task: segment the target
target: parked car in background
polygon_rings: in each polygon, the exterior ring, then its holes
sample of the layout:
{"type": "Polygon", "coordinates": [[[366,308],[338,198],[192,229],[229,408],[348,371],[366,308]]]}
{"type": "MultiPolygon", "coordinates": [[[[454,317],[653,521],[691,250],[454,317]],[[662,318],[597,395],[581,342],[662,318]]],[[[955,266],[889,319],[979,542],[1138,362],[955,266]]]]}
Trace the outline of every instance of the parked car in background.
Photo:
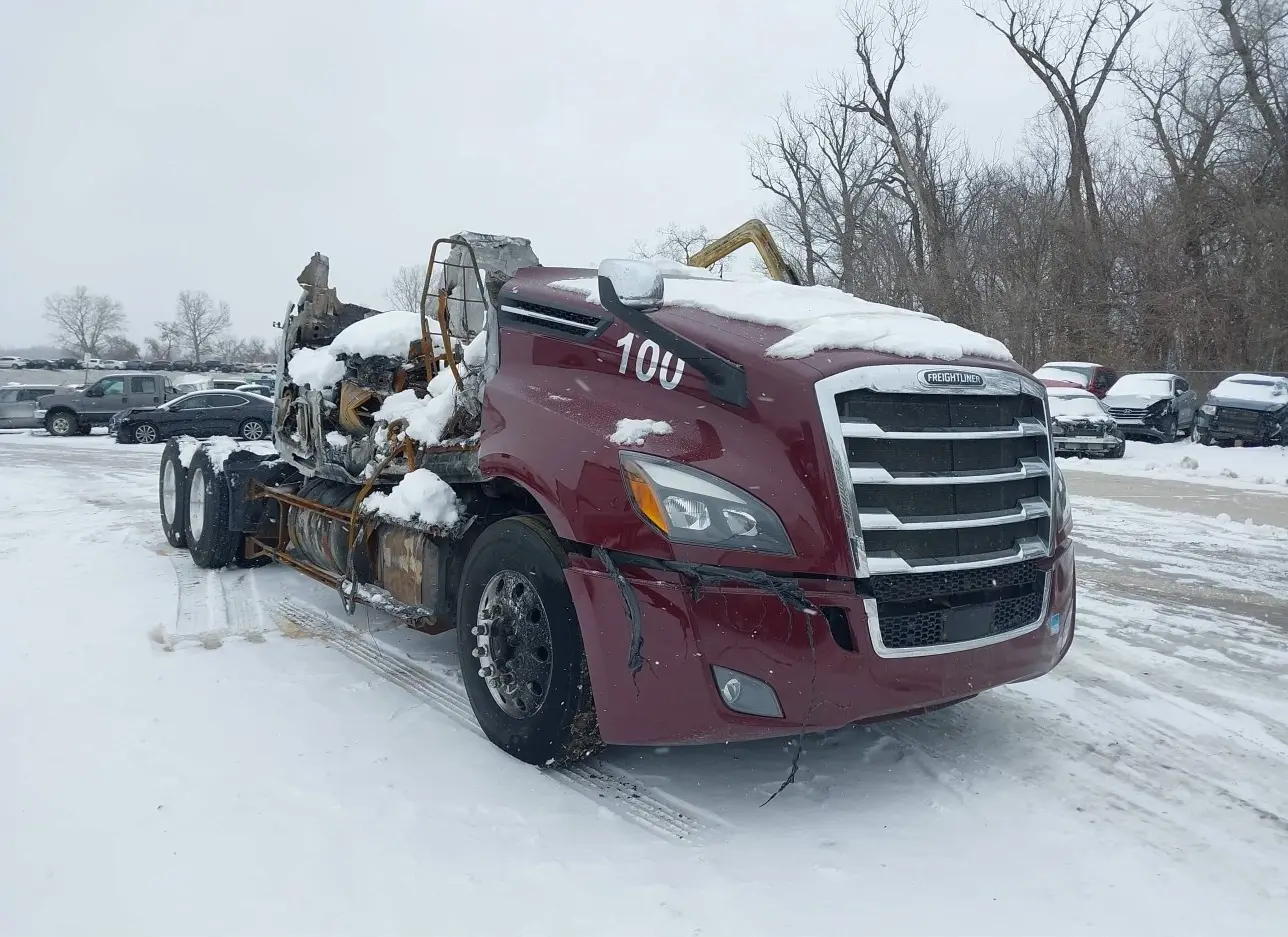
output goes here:
{"type": "Polygon", "coordinates": [[[184,359],[172,362],[172,370],[182,372],[192,372],[197,370],[197,366],[194,362],[184,359]]]}
{"type": "Polygon", "coordinates": [[[1049,380],[1070,383],[1088,390],[1101,399],[1118,378],[1114,369],[1097,363],[1085,362],[1056,361],[1044,364],[1034,372],[1034,376],[1045,384],[1049,380]]]}
{"type": "Polygon", "coordinates": [[[217,372],[222,368],[224,364],[221,359],[209,359],[199,363],[198,369],[207,372],[217,372]]]}
{"type": "Polygon", "coordinates": [[[26,359],[16,356],[0,356],[0,369],[7,369],[24,368],[26,365],[26,359]]]}
{"type": "Polygon", "coordinates": [[[162,359],[149,362],[146,367],[146,370],[155,371],[168,371],[173,370],[172,362],[162,359]]]}
{"type": "Polygon", "coordinates": [[[34,370],[53,370],[53,362],[48,359],[38,358],[31,358],[26,360],[24,368],[34,370]]]}
{"type": "Polygon", "coordinates": [[[1147,438],[1170,443],[1180,435],[1188,435],[1194,428],[1198,406],[1197,394],[1185,379],[1170,373],[1140,373],[1121,376],[1105,396],[1104,403],[1127,437],[1147,438]]]}
{"type": "Polygon", "coordinates": [[[81,363],[78,359],[70,357],[64,357],[55,360],[53,363],[55,369],[62,370],[74,370],[81,368],[81,363]]]}
{"type": "Polygon", "coordinates": [[[125,368],[129,370],[141,371],[149,369],[148,363],[140,359],[134,359],[125,362],[125,368]]]}
{"type": "Polygon", "coordinates": [[[35,414],[52,436],[86,435],[96,426],[107,426],[116,412],[134,406],[159,405],[176,396],[177,392],[166,377],[143,372],[129,372],[103,377],[82,391],[61,388],[52,394],[40,397],[35,414]]]}
{"type": "Polygon", "coordinates": [[[1255,374],[1238,374],[1224,380],[1213,389],[1198,412],[1194,430],[1194,439],[1201,444],[1229,444],[1288,445],[1288,378],[1255,374]]]}
{"type": "Polygon", "coordinates": [[[1057,388],[1048,391],[1048,403],[1050,411],[1050,430],[1053,448],[1057,455],[1075,455],[1081,457],[1121,458],[1125,452],[1125,437],[1114,418],[1101,401],[1088,391],[1080,388],[1057,388]]]}
{"type": "Polygon", "coordinates": [[[130,409],[114,420],[116,440],[121,443],[151,444],[179,434],[202,438],[219,435],[233,436],[253,440],[267,439],[272,425],[273,401],[255,394],[213,390],[197,392],[179,397],[161,406],[130,409]]]}
{"type": "Polygon", "coordinates": [[[35,416],[38,398],[52,393],[58,390],[57,385],[42,384],[38,385],[11,385],[0,387],[0,428],[13,429],[40,427],[41,423],[35,416]]]}
{"type": "Polygon", "coordinates": [[[273,387],[255,383],[241,384],[234,389],[239,392],[257,394],[271,399],[275,396],[275,391],[273,387]]]}

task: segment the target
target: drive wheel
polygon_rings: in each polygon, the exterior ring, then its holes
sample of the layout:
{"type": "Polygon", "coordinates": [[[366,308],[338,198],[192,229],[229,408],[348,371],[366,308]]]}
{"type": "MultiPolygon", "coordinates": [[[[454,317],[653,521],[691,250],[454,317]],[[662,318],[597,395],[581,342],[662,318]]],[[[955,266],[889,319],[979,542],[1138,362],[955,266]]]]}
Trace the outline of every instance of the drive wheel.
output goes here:
{"type": "Polygon", "coordinates": [[[75,414],[66,410],[59,410],[47,415],[45,421],[45,427],[51,436],[64,437],[79,434],[79,425],[75,414]]]}
{"type": "Polygon", "coordinates": [[[194,456],[188,471],[187,500],[185,536],[193,561],[198,567],[212,569],[228,566],[233,561],[237,542],[229,528],[229,489],[213,467],[207,451],[203,446],[194,456]]]}
{"type": "Polygon", "coordinates": [[[264,439],[268,433],[267,427],[263,421],[258,419],[248,419],[240,426],[239,435],[246,440],[256,441],[264,439]]]}
{"type": "Polygon", "coordinates": [[[1107,458],[1112,459],[1122,459],[1125,454],[1125,441],[1121,441],[1119,445],[1107,454],[1107,458]]]}
{"type": "Polygon", "coordinates": [[[1163,438],[1161,441],[1169,443],[1175,441],[1178,435],[1178,423],[1176,415],[1173,414],[1168,417],[1160,428],[1163,438]]]}
{"type": "Polygon", "coordinates": [[[159,439],[159,433],[156,426],[150,423],[142,423],[135,427],[131,435],[133,442],[140,444],[155,444],[159,439]]]}
{"type": "Polygon", "coordinates": [[[1212,446],[1212,441],[1210,435],[1202,432],[1196,427],[1194,428],[1192,436],[1194,442],[1206,446],[1212,446]]]}
{"type": "Polygon", "coordinates": [[[487,737],[502,750],[527,763],[545,766],[579,761],[600,747],[589,673],[574,605],[564,575],[565,551],[544,522],[532,517],[504,519],[485,530],[471,548],[462,572],[458,603],[457,635],[463,681],[474,712],[487,737]]]}
{"type": "Polygon", "coordinates": [[[187,471],[182,464],[178,444],[172,440],[166,444],[162,454],[159,475],[159,509],[161,524],[167,540],[172,547],[181,548],[186,547],[187,492],[188,482],[187,471]]]}

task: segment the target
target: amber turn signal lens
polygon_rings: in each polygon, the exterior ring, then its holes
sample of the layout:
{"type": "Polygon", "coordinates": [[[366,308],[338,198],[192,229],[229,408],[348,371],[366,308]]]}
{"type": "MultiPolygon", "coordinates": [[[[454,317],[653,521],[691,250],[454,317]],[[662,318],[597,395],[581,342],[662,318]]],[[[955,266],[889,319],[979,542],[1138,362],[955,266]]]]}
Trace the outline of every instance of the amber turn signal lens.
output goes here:
{"type": "Polygon", "coordinates": [[[648,479],[635,471],[627,469],[627,476],[632,497],[641,513],[660,530],[665,534],[669,533],[669,527],[665,515],[648,479]]]}

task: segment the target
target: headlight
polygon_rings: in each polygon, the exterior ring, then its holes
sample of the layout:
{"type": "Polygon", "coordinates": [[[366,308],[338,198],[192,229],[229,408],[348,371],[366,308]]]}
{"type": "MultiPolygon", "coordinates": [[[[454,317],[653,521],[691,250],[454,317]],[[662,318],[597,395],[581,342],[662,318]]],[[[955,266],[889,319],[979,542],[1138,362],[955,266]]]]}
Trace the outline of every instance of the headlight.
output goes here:
{"type": "Polygon", "coordinates": [[[1205,404],[1200,409],[1201,412],[1210,416],[1216,414],[1216,406],[1211,404],[1205,404]]]}
{"type": "Polygon", "coordinates": [[[1066,484],[1061,470],[1058,464],[1052,464],[1052,511],[1057,520],[1057,530],[1066,535],[1072,532],[1072,517],[1066,484]]]}
{"type": "Polygon", "coordinates": [[[1171,406],[1171,399],[1162,399],[1146,407],[1146,412],[1155,415],[1166,412],[1171,406]]]}
{"type": "Polygon", "coordinates": [[[622,452],[620,457],[627,490],[638,512],[671,541],[713,547],[787,555],[794,552],[786,531],[776,514],[766,505],[750,494],[710,474],[685,465],[646,455],[622,452]]]}

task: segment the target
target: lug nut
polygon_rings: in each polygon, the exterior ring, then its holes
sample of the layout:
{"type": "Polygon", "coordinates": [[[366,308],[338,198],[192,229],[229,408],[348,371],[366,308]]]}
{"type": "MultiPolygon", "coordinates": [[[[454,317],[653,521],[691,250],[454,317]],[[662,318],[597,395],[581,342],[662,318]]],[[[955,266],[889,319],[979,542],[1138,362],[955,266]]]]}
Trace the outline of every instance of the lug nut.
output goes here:
{"type": "Polygon", "coordinates": [[[480,647],[475,647],[471,652],[472,656],[476,658],[480,658],[485,654],[484,648],[480,647]]]}
{"type": "Polygon", "coordinates": [[[480,677],[487,679],[492,678],[495,672],[494,668],[490,666],[486,666],[479,669],[478,673],[480,677]]]}
{"type": "Polygon", "coordinates": [[[475,625],[471,630],[471,634],[475,636],[486,636],[490,633],[487,624],[475,625]]]}

